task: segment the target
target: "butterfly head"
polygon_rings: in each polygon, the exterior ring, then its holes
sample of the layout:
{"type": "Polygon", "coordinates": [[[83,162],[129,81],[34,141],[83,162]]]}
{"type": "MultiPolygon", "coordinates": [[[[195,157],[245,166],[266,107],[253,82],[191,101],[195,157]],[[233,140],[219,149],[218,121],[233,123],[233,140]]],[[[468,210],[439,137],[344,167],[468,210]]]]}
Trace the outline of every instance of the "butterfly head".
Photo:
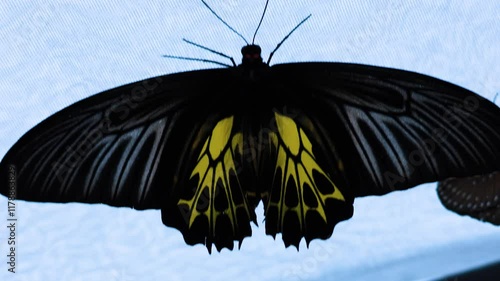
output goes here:
{"type": "Polygon", "coordinates": [[[259,65],[264,64],[261,55],[261,50],[260,46],[252,44],[251,45],[247,45],[242,48],[241,51],[243,57],[242,60],[242,65],[250,66],[253,65],[259,65]]]}

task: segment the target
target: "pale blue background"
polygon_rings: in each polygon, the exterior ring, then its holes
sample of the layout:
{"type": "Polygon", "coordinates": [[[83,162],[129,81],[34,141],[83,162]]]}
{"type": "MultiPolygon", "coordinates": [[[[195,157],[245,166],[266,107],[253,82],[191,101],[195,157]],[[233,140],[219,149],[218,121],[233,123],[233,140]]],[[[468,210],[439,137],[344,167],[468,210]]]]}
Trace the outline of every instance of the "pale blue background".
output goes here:
{"type": "MultiPolygon", "coordinates": [[[[253,237],[245,239],[240,251],[216,253],[209,256],[204,246],[186,246],[179,231],[162,225],[159,211],[135,211],[124,208],[77,204],[49,204],[18,202],[18,274],[7,273],[6,257],[7,251],[5,220],[0,225],[0,280],[284,280],[360,280],[371,279],[400,280],[426,280],[500,259],[500,228],[449,212],[438,201],[434,184],[427,184],[414,189],[385,196],[356,199],[354,218],[338,225],[330,240],[312,242],[308,251],[302,243],[300,253],[293,248],[285,249],[280,237],[275,241],[264,233],[264,228],[254,228],[253,237]]],[[[154,1],[73,1],[69,0],[51,1],[0,1],[0,157],[29,129],[54,112],[89,95],[127,83],[158,75],[218,66],[163,58],[167,54],[224,60],[214,55],[183,43],[181,39],[185,37],[230,55],[239,61],[243,41],[224,27],[198,0],[154,1]]],[[[264,58],[294,25],[310,13],[313,17],[291,37],[274,56],[272,63],[307,61],[337,61],[363,63],[417,71],[458,84],[491,99],[500,89],[500,4],[499,0],[465,1],[434,0],[430,1],[304,1],[275,0],[270,3],[268,12],[256,41],[262,47],[264,58]]],[[[250,40],[265,1],[211,0],[211,5],[228,22],[250,40]]],[[[7,216],[6,198],[0,197],[0,219],[7,216]]],[[[262,207],[258,207],[259,223],[262,219],[262,207]]]]}

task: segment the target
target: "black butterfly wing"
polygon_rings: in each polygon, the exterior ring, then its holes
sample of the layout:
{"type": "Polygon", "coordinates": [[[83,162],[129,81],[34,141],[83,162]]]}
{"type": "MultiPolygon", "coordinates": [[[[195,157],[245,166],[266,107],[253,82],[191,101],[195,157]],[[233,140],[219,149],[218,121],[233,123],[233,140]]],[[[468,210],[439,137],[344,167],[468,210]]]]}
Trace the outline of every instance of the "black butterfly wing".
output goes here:
{"type": "MultiPolygon", "coordinates": [[[[250,220],[255,220],[254,207],[247,204],[240,182],[233,183],[230,195],[227,188],[208,197],[198,197],[187,204],[183,204],[192,192],[189,180],[194,181],[192,171],[197,164],[205,143],[217,126],[226,116],[228,95],[234,93],[237,83],[230,74],[232,70],[220,69],[175,74],[157,77],[123,86],[90,97],[66,108],[46,119],[23,136],[7,153],[0,164],[0,193],[23,200],[45,202],[69,202],[102,203],[114,206],[125,206],[137,209],[162,209],[165,224],[180,229],[188,243],[204,243],[211,247],[211,239],[219,248],[223,246],[232,248],[233,240],[241,240],[250,234],[250,220]],[[15,173],[15,190],[10,190],[7,184],[15,173]],[[195,212],[200,216],[191,216],[195,212]],[[232,212],[226,211],[230,206],[232,212]]],[[[221,163],[228,164],[212,152],[211,161],[205,172],[221,163]]],[[[235,168],[226,166],[224,172],[225,180],[235,181],[235,168]]],[[[227,151],[238,151],[238,147],[225,144],[215,147],[227,151]]],[[[212,170],[212,176],[221,174],[212,170]]]]}
{"type": "MultiPolygon", "coordinates": [[[[142,85],[138,83],[111,90],[88,98],[60,111],[42,122],[27,133],[10,149],[1,162],[1,181],[5,182],[7,168],[15,170],[17,183],[15,198],[25,200],[47,202],[68,202],[105,203],[115,206],[128,206],[140,209],[160,208],[158,189],[153,191],[148,178],[138,178],[132,171],[133,166],[141,170],[154,169],[155,155],[144,155],[145,151],[162,145],[162,135],[165,127],[158,124],[150,126],[143,119],[161,119],[168,113],[134,115],[130,113],[138,104],[138,98],[145,99],[149,105],[149,98],[154,98],[149,91],[145,96],[138,96],[134,89],[143,89],[142,85]],[[134,190],[135,198],[129,196],[128,186],[123,184],[126,179],[133,180],[137,183],[143,182],[142,189],[134,190]],[[135,163],[128,162],[133,154],[143,161],[135,163]],[[98,182],[107,188],[96,188],[98,182]]],[[[151,83],[152,87],[158,88],[158,81],[145,81],[144,85],[151,83]]],[[[2,185],[2,194],[6,194],[6,188],[2,185]]],[[[173,104],[181,100],[173,100],[173,104]]],[[[140,113],[144,110],[139,108],[140,113]]]]}
{"type": "MultiPolygon", "coordinates": [[[[254,210],[260,199],[256,199],[253,183],[256,178],[254,172],[246,173],[250,169],[244,168],[248,158],[244,157],[244,147],[247,135],[241,126],[242,122],[241,117],[232,113],[226,116],[213,116],[215,125],[193,128],[195,133],[192,143],[196,149],[191,149],[182,156],[186,161],[178,163],[179,167],[178,171],[174,177],[175,184],[179,189],[177,194],[162,210],[162,219],[164,224],[177,228],[183,233],[186,243],[192,245],[200,243],[205,245],[210,253],[213,243],[219,252],[223,247],[233,250],[234,240],[239,241],[239,246],[244,238],[251,235],[250,221],[257,222],[254,210]]],[[[235,104],[231,102],[228,106],[235,104]]]]}
{"type": "Polygon", "coordinates": [[[464,178],[451,178],[439,183],[437,190],[439,198],[445,207],[452,211],[462,215],[467,215],[480,220],[489,222],[495,225],[500,225],[500,172],[497,171],[489,174],[464,178]]]}
{"type": "Polygon", "coordinates": [[[297,63],[272,66],[272,70],[276,81],[282,81],[293,95],[302,96],[307,113],[322,135],[337,149],[344,166],[350,188],[355,196],[380,195],[396,190],[406,189],[422,183],[442,180],[449,177],[463,177],[500,170],[500,109],[489,101],[463,88],[429,76],[401,70],[363,65],[334,63],[297,63]]]}
{"type": "MultiPolygon", "coordinates": [[[[275,123],[271,126],[269,135],[270,139],[270,160],[265,166],[265,170],[271,173],[271,177],[265,177],[268,189],[262,197],[264,202],[266,222],[266,233],[275,237],[277,233],[282,233],[282,238],[286,247],[293,244],[298,250],[301,239],[305,238],[307,246],[315,238],[326,239],[332,235],[335,225],[339,222],[350,218],[353,214],[353,204],[354,196],[344,176],[343,163],[339,158],[337,149],[329,136],[322,135],[320,131],[322,122],[327,120],[316,120],[308,99],[297,99],[290,96],[287,105],[275,108],[274,117],[275,123]]],[[[283,94],[290,94],[292,90],[288,88],[283,94]]]]}
{"type": "MultiPolygon", "coordinates": [[[[105,203],[114,206],[127,206],[139,209],[160,208],[163,191],[153,183],[151,175],[155,175],[159,158],[158,154],[168,138],[169,126],[179,122],[179,113],[189,97],[161,95],[164,91],[162,82],[163,78],[152,79],[116,88],[90,97],[74,104],[49,117],[28,132],[10,149],[1,162],[1,180],[5,183],[8,167],[15,167],[17,180],[16,199],[45,202],[70,202],[105,203]]],[[[7,193],[6,187],[2,185],[2,195],[7,193]]]]}

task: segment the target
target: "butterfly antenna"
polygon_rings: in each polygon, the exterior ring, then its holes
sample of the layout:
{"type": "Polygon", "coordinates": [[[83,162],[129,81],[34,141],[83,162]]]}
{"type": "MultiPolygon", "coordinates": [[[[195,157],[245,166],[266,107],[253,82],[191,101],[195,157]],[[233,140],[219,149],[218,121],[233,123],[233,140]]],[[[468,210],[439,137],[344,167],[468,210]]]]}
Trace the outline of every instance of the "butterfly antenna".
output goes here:
{"type": "Polygon", "coordinates": [[[233,66],[228,64],[222,63],[217,61],[204,59],[187,57],[177,56],[167,55],[163,55],[163,57],[177,59],[185,60],[198,61],[202,62],[211,63],[228,67],[233,67],[233,66]]]}
{"type": "Polygon", "coordinates": [[[233,28],[220,17],[204,0],[201,0],[201,1],[212,13],[214,15],[227,27],[236,34],[244,40],[247,45],[249,45],[248,41],[237,31],[233,28]]]}
{"type": "Polygon", "coordinates": [[[261,17],[258,25],[253,36],[252,41],[252,46],[254,43],[254,41],[257,33],[263,21],[263,19],[267,10],[268,5],[269,1],[270,0],[267,0],[261,17]]]}
{"type": "Polygon", "coordinates": [[[275,48],[270,54],[269,58],[267,62],[268,66],[270,62],[272,57],[274,54],[289,36],[299,27],[313,15],[311,14],[310,14],[294,27],[283,39],[275,48]]]}
{"type": "Polygon", "coordinates": [[[195,46],[208,51],[210,52],[226,58],[230,59],[234,67],[236,64],[233,58],[225,54],[209,48],[191,41],[184,38],[183,37],[183,41],[187,43],[195,46]]]}
{"type": "Polygon", "coordinates": [[[500,93],[496,93],[495,97],[493,99],[493,103],[496,103],[496,100],[499,94],[500,93]]]}
{"type": "Polygon", "coordinates": [[[236,64],[233,58],[223,53],[214,50],[204,46],[188,40],[184,38],[183,37],[183,41],[187,43],[216,54],[226,58],[230,59],[233,65],[231,65],[212,60],[196,58],[184,57],[181,56],[163,55],[163,57],[178,59],[186,60],[199,61],[203,62],[212,63],[228,67],[236,67],[236,64]]]}

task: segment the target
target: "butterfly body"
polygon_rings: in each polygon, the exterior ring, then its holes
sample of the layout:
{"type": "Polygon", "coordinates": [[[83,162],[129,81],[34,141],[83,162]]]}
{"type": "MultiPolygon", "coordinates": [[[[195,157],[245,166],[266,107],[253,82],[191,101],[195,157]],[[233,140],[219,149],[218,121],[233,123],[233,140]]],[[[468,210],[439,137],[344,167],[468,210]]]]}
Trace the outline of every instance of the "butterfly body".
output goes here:
{"type": "MultiPolygon", "coordinates": [[[[17,183],[16,198],[29,201],[101,203],[138,209],[161,209],[164,224],[180,229],[187,244],[204,243],[210,251],[211,247],[233,249],[233,243],[251,235],[250,222],[257,222],[254,210],[262,200],[264,207],[266,233],[274,236],[280,232],[286,245],[298,245],[303,237],[308,244],[312,239],[330,237],[336,224],[351,217],[354,197],[383,194],[416,186],[421,183],[500,171],[500,109],[485,99],[465,89],[438,79],[409,71],[355,64],[331,63],[294,63],[269,66],[260,58],[260,46],[244,46],[242,64],[231,68],[194,71],[160,76],[118,87],[95,95],[69,106],[46,119],[23,136],[7,153],[0,164],[0,182],[7,182],[11,168],[16,171],[17,183]]],[[[7,186],[1,185],[0,193],[11,196],[7,186]]]]}

